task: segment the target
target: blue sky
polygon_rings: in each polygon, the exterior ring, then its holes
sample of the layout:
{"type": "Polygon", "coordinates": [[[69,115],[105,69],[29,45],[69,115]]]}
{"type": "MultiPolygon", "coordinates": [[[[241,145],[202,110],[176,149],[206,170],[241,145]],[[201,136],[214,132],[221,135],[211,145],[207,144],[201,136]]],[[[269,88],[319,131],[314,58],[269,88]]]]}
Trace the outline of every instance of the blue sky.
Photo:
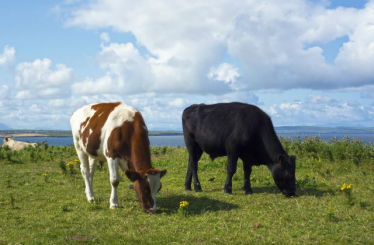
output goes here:
{"type": "Polygon", "coordinates": [[[107,101],[122,101],[140,110],[150,129],[181,129],[181,115],[184,108],[195,103],[211,103],[238,101],[257,105],[271,116],[275,126],[309,125],[314,126],[374,126],[374,1],[356,0],[324,0],[308,1],[304,0],[234,1],[180,1],[172,3],[168,1],[121,1],[107,0],[23,1],[0,1],[0,122],[16,129],[69,129],[69,119],[72,112],[85,104],[107,101]]]}

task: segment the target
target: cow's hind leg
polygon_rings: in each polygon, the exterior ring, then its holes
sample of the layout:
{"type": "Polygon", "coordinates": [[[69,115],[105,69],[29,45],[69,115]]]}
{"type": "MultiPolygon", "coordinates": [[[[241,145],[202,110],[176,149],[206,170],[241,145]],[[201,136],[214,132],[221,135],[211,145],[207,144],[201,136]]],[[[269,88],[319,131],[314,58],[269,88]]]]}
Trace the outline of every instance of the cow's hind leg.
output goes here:
{"type": "Polygon", "coordinates": [[[253,194],[253,192],[251,186],[250,179],[250,175],[252,171],[252,166],[247,161],[243,161],[244,177],[244,186],[245,194],[250,195],[248,194],[253,194]]]}
{"type": "Polygon", "coordinates": [[[83,152],[77,152],[81,163],[80,166],[82,175],[84,179],[85,183],[85,191],[88,202],[93,202],[95,198],[94,195],[92,186],[92,182],[89,159],[88,155],[87,155],[83,152]]]}
{"type": "Polygon", "coordinates": [[[112,188],[110,200],[110,208],[119,208],[118,197],[117,192],[117,188],[119,184],[120,180],[120,178],[118,168],[118,159],[115,159],[107,158],[108,165],[110,177],[110,181],[112,188]]]}
{"type": "Polygon", "coordinates": [[[233,176],[236,172],[237,166],[238,156],[237,156],[233,154],[228,154],[227,169],[227,177],[224,188],[224,193],[227,194],[232,194],[232,178],[233,176]]]}
{"type": "Polygon", "coordinates": [[[194,188],[196,192],[201,192],[202,190],[198,177],[197,173],[198,169],[198,162],[203,152],[196,142],[192,142],[190,143],[186,143],[186,146],[188,150],[189,154],[189,159],[187,173],[185,181],[185,190],[191,191],[191,186],[192,178],[193,176],[194,182],[194,188]]]}
{"type": "Polygon", "coordinates": [[[94,158],[89,157],[89,166],[90,176],[89,181],[92,187],[93,185],[93,181],[94,173],[95,173],[98,161],[99,160],[92,159],[94,158]]]}

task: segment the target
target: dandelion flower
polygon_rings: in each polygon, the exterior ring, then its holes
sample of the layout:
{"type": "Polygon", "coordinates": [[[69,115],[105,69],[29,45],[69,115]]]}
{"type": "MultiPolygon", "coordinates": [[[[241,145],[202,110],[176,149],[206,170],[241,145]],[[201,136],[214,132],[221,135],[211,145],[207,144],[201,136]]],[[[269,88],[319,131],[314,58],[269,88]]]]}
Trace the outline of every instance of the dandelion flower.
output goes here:
{"type": "Polygon", "coordinates": [[[346,189],[347,189],[347,184],[345,182],[341,188],[342,191],[346,189]]]}
{"type": "Polygon", "coordinates": [[[189,202],[185,201],[181,201],[180,203],[180,207],[187,207],[189,204],[189,202]]]}

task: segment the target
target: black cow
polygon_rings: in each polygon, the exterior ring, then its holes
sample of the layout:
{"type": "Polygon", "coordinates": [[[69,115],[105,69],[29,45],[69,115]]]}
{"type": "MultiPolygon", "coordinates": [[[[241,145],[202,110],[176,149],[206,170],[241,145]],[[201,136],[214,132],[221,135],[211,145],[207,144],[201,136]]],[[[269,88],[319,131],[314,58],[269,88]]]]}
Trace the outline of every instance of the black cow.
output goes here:
{"type": "Polygon", "coordinates": [[[216,157],[224,156],[228,156],[227,167],[227,177],[223,193],[232,194],[232,177],[236,171],[238,158],[242,159],[244,171],[244,189],[246,194],[253,194],[250,182],[250,176],[253,165],[267,165],[272,174],[276,184],[283,194],[289,197],[295,195],[295,156],[289,156],[283,148],[276,134],[270,117],[257,106],[234,102],[236,103],[224,103],[209,105],[201,104],[197,105],[193,105],[185,109],[182,116],[184,139],[189,155],[188,169],[185,184],[185,190],[191,190],[192,176],[194,179],[194,188],[196,192],[202,191],[200,183],[197,176],[198,162],[203,152],[208,153],[213,161],[216,157]]]}

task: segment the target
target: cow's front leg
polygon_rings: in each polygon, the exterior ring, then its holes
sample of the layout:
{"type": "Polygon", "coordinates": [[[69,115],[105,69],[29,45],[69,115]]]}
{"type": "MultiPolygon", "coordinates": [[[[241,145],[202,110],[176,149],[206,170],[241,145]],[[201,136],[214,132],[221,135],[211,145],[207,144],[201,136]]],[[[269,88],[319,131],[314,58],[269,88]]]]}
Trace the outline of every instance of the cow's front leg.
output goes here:
{"type": "Polygon", "coordinates": [[[235,155],[228,154],[227,171],[227,177],[226,182],[224,188],[224,193],[227,194],[232,194],[232,178],[233,176],[236,172],[237,167],[237,163],[238,157],[235,155]]]}
{"type": "Polygon", "coordinates": [[[120,178],[118,168],[118,159],[113,159],[109,158],[107,159],[110,177],[110,181],[112,188],[110,200],[110,207],[111,209],[115,208],[119,208],[118,197],[117,192],[117,188],[119,184],[120,180],[120,178]]]}
{"type": "Polygon", "coordinates": [[[245,193],[246,195],[253,194],[253,192],[251,186],[250,179],[250,175],[252,171],[252,167],[251,166],[248,162],[244,161],[243,160],[244,177],[244,187],[245,193]]]}

